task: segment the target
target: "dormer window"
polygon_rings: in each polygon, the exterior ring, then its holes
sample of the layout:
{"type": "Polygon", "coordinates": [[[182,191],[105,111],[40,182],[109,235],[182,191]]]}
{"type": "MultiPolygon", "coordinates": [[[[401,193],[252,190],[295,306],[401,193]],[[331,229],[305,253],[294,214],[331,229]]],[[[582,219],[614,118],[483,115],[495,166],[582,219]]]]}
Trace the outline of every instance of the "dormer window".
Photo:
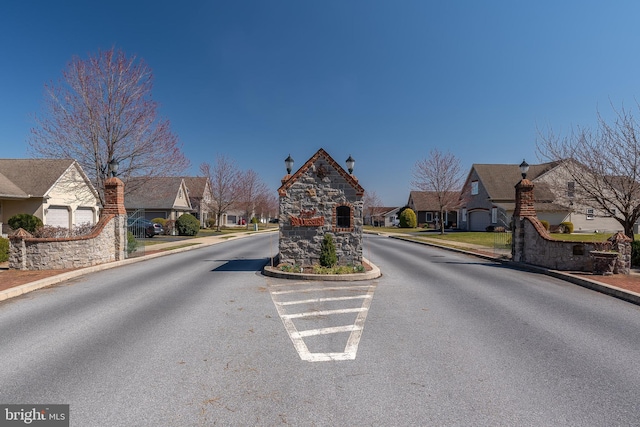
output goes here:
{"type": "Polygon", "coordinates": [[[471,184],[471,195],[477,195],[478,193],[478,181],[472,181],[471,184]]]}

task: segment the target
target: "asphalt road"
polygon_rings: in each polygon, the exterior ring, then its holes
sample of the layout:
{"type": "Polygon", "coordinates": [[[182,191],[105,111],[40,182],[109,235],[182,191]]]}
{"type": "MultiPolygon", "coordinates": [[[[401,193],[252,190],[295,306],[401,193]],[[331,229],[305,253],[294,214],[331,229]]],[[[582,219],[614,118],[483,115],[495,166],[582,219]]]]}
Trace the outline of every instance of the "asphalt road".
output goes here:
{"type": "Polygon", "coordinates": [[[365,238],[365,256],[381,268],[383,277],[365,282],[301,282],[262,277],[258,272],[276,250],[273,235],[258,235],[97,273],[0,303],[0,404],[70,403],[72,426],[199,426],[222,425],[373,426],[408,425],[600,426],[640,424],[640,307],[545,276],[512,270],[489,261],[406,242],[375,236],[365,238]]]}

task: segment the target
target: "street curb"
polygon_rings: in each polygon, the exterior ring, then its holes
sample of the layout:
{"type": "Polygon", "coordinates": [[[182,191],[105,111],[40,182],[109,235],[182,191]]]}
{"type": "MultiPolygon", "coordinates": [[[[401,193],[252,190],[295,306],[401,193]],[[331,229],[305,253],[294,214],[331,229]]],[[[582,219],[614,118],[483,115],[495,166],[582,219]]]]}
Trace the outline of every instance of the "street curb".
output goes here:
{"type": "Polygon", "coordinates": [[[626,290],[591,279],[580,277],[570,273],[545,268],[523,263],[520,263],[470,251],[439,245],[434,243],[404,238],[403,236],[388,235],[388,237],[409,242],[430,246],[465,254],[497,262],[507,267],[519,270],[532,272],[545,275],[569,282],[573,284],[593,290],[625,301],[636,305],[640,305],[640,294],[638,293],[626,290]]]}
{"type": "Polygon", "coordinates": [[[225,238],[208,242],[200,242],[180,248],[174,249],[168,249],[164,251],[156,253],[128,259],[120,261],[115,261],[108,263],[82,268],[39,280],[29,283],[0,291],[0,302],[12,298],[40,289],[47,287],[75,278],[88,274],[139,262],[168,255],[197,249],[217,244],[226,241],[249,237],[260,233],[254,232],[249,234],[232,235],[225,238]]]}
{"type": "Polygon", "coordinates": [[[344,274],[316,274],[304,273],[286,272],[279,270],[275,267],[267,266],[263,267],[263,275],[276,278],[295,280],[328,281],[355,281],[370,280],[378,278],[382,275],[380,269],[368,260],[363,257],[363,261],[370,265],[373,269],[364,273],[344,274]]]}

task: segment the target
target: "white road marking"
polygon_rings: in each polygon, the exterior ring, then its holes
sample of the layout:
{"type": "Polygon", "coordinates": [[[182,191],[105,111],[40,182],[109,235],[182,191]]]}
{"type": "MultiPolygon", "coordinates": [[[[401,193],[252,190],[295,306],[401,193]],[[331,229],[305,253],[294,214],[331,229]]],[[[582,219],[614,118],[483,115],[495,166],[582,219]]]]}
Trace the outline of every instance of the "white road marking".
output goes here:
{"type": "Polygon", "coordinates": [[[301,300],[281,302],[276,303],[284,306],[288,305],[305,304],[321,302],[338,301],[343,301],[348,300],[359,299],[372,298],[368,295],[357,295],[359,296],[339,297],[317,298],[313,299],[301,300]]]}
{"type": "Polygon", "coordinates": [[[281,318],[293,319],[298,318],[308,317],[325,316],[335,314],[341,314],[354,313],[363,311],[367,310],[361,307],[360,308],[342,309],[331,310],[313,311],[300,313],[290,314],[282,314],[281,318]]]}
{"type": "MultiPolygon", "coordinates": [[[[300,293],[305,292],[303,293],[320,292],[328,291],[343,290],[345,289],[350,290],[367,289],[371,286],[366,286],[332,287],[318,287],[306,288],[302,291],[299,289],[280,291],[271,291],[271,293],[276,295],[285,294],[296,293],[300,293]]],[[[275,285],[272,287],[287,286],[292,286],[290,285],[275,285]]]]}
{"type": "Polygon", "coordinates": [[[316,287],[304,288],[299,285],[309,285],[305,282],[296,282],[295,284],[275,285],[269,287],[270,293],[275,306],[292,341],[297,352],[302,360],[313,362],[355,360],[359,342],[363,332],[365,320],[372,301],[377,282],[364,286],[340,286],[316,287]],[[334,352],[326,353],[311,353],[303,339],[305,337],[351,332],[345,346],[345,351],[341,353],[334,352]],[[318,316],[330,316],[336,314],[347,314],[349,313],[358,313],[354,324],[341,326],[313,329],[298,332],[293,320],[318,316]],[[362,299],[362,306],[355,308],[332,309],[290,313],[285,312],[287,307],[291,308],[300,304],[327,303],[339,301],[354,301],[362,299]],[[354,292],[365,292],[363,294],[344,297],[333,297],[288,301],[278,301],[277,297],[284,294],[334,291],[343,290],[354,292]],[[284,291],[276,290],[286,286],[290,288],[284,291]],[[292,285],[298,285],[298,289],[291,289],[292,285]]]}
{"type": "Polygon", "coordinates": [[[324,328],[302,331],[296,332],[292,334],[292,337],[297,338],[302,338],[312,336],[328,334],[346,332],[352,332],[357,330],[361,330],[361,328],[355,325],[348,325],[344,326],[340,326],[336,327],[324,328]]]}

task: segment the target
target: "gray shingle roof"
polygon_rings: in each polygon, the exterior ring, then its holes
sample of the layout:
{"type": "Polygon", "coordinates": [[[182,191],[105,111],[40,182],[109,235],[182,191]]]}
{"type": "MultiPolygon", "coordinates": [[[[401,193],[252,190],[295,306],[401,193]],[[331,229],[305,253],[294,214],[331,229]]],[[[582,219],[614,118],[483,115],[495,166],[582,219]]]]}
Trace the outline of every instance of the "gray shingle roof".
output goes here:
{"type": "MultiPolygon", "coordinates": [[[[473,167],[491,199],[495,201],[515,199],[515,186],[522,178],[518,165],[510,164],[474,164],[473,167]]],[[[534,182],[540,176],[557,166],[560,162],[551,162],[538,165],[531,165],[526,178],[534,182]]],[[[547,185],[536,181],[535,199],[538,201],[553,201],[555,197],[547,185]]]]}
{"type": "Polygon", "coordinates": [[[74,163],[74,159],[0,159],[0,195],[7,197],[43,197],[70,166],[74,163]]]}
{"type": "Polygon", "coordinates": [[[204,196],[204,192],[206,187],[207,178],[203,177],[182,177],[189,191],[189,197],[201,198],[204,196]]]}
{"type": "Polygon", "coordinates": [[[125,185],[125,207],[128,209],[170,209],[174,206],[180,187],[183,182],[183,177],[133,177],[128,179],[125,185]]]}
{"type": "MultiPolygon", "coordinates": [[[[417,211],[431,211],[435,212],[440,210],[436,192],[426,191],[410,191],[410,197],[413,201],[413,205],[417,211]]],[[[455,205],[458,200],[460,193],[458,192],[448,192],[450,199],[455,205]]]]}

